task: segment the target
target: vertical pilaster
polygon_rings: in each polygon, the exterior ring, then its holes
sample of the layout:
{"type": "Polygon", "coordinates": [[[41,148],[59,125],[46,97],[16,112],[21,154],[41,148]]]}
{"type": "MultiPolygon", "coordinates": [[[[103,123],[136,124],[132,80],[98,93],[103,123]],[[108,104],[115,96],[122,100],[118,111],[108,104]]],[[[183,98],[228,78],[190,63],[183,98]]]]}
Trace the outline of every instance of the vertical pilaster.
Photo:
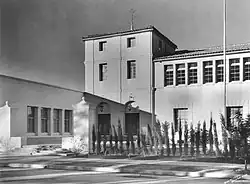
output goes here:
{"type": "Polygon", "coordinates": [[[226,60],[226,82],[229,83],[230,79],[230,61],[228,57],[226,60]]]}
{"type": "Polygon", "coordinates": [[[52,107],[50,110],[49,124],[48,126],[49,128],[49,135],[53,135],[54,131],[54,123],[53,119],[54,111],[53,113],[54,109],[52,107]]]}
{"type": "Polygon", "coordinates": [[[242,56],[240,59],[240,81],[243,81],[244,77],[244,66],[242,65],[244,65],[242,56]]]}
{"type": "Polygon", "coordinates": [[[37,121],[36,126],[37,124],[36,129],[37,136],[39,136],[41,135],[41,107],[38,107],[37,110],[37,121]]]}
{"type": "Polygon", "coordinates": [[[185,85],[188,85],[188,63],[185,63],[185,85]]]}
{"type": "Polygon", "coordinates": [[[61,135],[63,135],[65,131],[65,125],[64,121],[65,117],[65,111],[63,110],[62,109],[61,114],[60,125],[60,129],[61,135]]]}
{"type": "Polygon", "coordinates": [[[213,83],[216,83],[216,60],[211,61],[213,62],[213,71],[212,69],[213,73],[213,83]]]}
{"type": "Polygon", "coordinates": [[[176,72],[177,74],[176,69],[176,64],[173,64],[173,85],[176,86],[176,81],[177,77],[176,72]]]}

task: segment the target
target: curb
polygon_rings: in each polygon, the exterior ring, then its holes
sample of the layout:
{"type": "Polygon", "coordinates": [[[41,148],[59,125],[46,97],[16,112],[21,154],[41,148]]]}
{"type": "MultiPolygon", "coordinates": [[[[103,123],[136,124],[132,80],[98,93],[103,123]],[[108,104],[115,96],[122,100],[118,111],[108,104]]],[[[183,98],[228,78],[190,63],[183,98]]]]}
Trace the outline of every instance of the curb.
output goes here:
{"type": "Polygon", "coordinates": [[[141,170],[122,168],[122,165],[118,166],[104,167],[94,167],[76,166],[68,165],[38,164],[33,164],[11,163],[10,164],[4,163],[0,163],[1,168],[2,167],[23,168],[45,169],[52,169],[65,170],[86,171],[102,172],[119,173],[131,173],[136,174],[157,175],[165,176],[192,177],[196,177],[217,178],[231,178],[236,176],[236,172],[235,174],[232,170],[209,169],[198,171],[191,172],[189,171],[185,171],[163,170],[152,170],[154,169],[148,170],[141,170]]]}

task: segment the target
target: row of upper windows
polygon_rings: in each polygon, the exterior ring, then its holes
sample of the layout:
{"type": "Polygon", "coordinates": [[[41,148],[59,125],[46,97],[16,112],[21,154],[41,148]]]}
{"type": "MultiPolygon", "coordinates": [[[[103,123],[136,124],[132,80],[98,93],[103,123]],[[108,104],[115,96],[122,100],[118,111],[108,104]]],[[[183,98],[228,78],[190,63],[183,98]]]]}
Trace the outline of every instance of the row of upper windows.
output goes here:
{"type": "MultiPolygon", "coordinates": [[[[130,60],[128,61],[127,62],[127,79],[135,79],[136,77],[136,61],[134,60],[130,60]]],[[[106,63],[102,63],[100,64],[99,65],[99,81],[103,81],[108,79],[108,64],[106,63]]]]}
{"type": "MultiPolygon", "coordinates": [[[[64,110],[64,121],[62,118],[63,109],[53,109],[53,114],[52,112],[53,118],[53,132],[55,133],[59,133],[63,130],[61,130],[61,125],[63,121],[64,125],[64,130],[62,131],[70,133],[72,131],[73,119],[73,111],[71,110],[64,110]]],[[[38,107],[30,106],[28,106],[27,109],[27,117],[28,115],[27,124],[27,132],[30,133],[36,133],[36,127],[38,127],[38,107]]],[[[40,110],[41,115],[40,119],[41,125],[41,133],[49,133],[49,128],[51,121],[51,109],[42,107],[40,110]]]]}
{"type": "MultiPolygon", "coordinates": [[[[127,48],[135,47],[136,45],[136,41],[135,37],[130,37],[128,38],[127,39],[127,48]]],[[[99,51],[105,51],[107,46],[107,41],[100,41],[99,44],[99,51]]]]}
{"type": "MultiPolygon", "coordinates": [[[[175,64],[176,67],[175,72],[173,65],[164,65],[164,86],[169,86],[174,85],[174,77],[176,81],[176,85],[182,85],[186,84],[186,66],[183,62],[183,64],[175,64]]],[[[204,61],[203,64],[203,84],[207,83],[218,82],[223,82],[224,80],[224,64],[223,60],[216,60],[215,63],[215,73],[214,75],[213,66],[213,61],[204,61]],[[215,81],[213,81],[213,77],[215,74],[215,81]]],[[[229,82],[236,81],[240,81],[240,61],[239,57],[234,59],[229,59],[229,82]]],[[[188,84],[194,84],[198,83],[198,71],[197,62],[192,62],[194,63],[188,63],[187,66],[187,78],[188,84]]],[[[250,80],[250,58],[243,58],[243,80],[250,80]]]]}

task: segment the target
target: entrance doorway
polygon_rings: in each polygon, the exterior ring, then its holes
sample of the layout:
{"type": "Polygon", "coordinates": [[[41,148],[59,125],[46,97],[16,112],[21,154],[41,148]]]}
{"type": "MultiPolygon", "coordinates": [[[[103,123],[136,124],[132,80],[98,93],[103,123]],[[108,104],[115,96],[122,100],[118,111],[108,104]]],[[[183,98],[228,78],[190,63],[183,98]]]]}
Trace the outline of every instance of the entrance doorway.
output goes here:
{"type": "Polygon", "coordinates": [[[98,128],[100,132],[101,135],[109,135],[110,133],[111,123],[110,119],[111,121],[111,115],[109,114],[98,114],[98,128]]]}
{"type": "Polygon", "coordinates": [[[139,131],[139,121],[140,121],[139,117],[139,113],[125,113],[125,133],[127,134],[131,133],[133,135],[137,135],[139,131]]]}

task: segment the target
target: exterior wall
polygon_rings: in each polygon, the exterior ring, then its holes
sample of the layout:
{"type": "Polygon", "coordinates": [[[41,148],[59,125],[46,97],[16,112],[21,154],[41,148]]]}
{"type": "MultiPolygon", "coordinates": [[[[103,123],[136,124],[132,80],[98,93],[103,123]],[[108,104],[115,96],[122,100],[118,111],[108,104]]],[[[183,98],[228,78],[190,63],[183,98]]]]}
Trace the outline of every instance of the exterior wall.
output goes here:
{"type": "MultiPolygon", "coordinates": [[[[91,136],[89,136],[89,146],[90,152],[92,149],[92,132],[93,124],[94,124],[96,129],[98,122],[98,111],[97,106],[102,102],[104,102],[108,104],[110,108],[110,110],[105,113],[110,113],[111,115],[111,126],[115,126],[117,132],[118,123],[119,119],[121,124],[123,135],[125,132],[125,105],[114,102],[108,99],[100,98],[100,97],[88,94],[85,93],[84,98],[84,99],[89,106],[89,130],[88,130],[91,136]]],[[[144,130],[151,121],[151,114],[148,113],[143,111],[139,111],[140,115],[140,123],[139,121],[140,127],[140,131],[144,126],[144,130]]],[[[112,130],[113,132],[113,127],[112,130]]]]}
{"type": "Polygon", "coordinates": [[[86,92],[87,92],[113,100],[121,103],[125,103],[129,100],[129,96],[133,96],[135,100],[142,110],[150,111],[150,86],[151,80],[150,75],[152,58],[151,53],[151,32],[144,32],[141,33],[112,37],[104,39],[91,40],[85,42],[85,64],[86,70],[85,77],[86,81],[85,85],[86,92]],[[127,60],[136,60],[136,79],[127,79],[127,60]],[[99,81],[99,64],[106,62],[108,66],[108,79],[104,81],[99,81]],[[136,41],[136,47],[127,48],[127,37],[135,37],[136,41]],[[107,41],[106,50],[101,52],[99,50],[99,41],[107,41]]]}
{"type": "MultiPolygon", "coordinates": [[[[55,108],[65,110],[73,110],[73,105],[80,101],[82,96],[81,92],[64,89],[46,85],[23,80],[21,79],[9,77],[1,75],[0,78],[0,87],[1,85],[0,94],[0,104],[4,104],[7,100],[11,108],[11,115],[10,136],[15,137],[23,137],[23,144],[26,144],[26,139],[27,137],[35,141],[38,137],[43,138],[43,143],[52,141],[53,136],[57,143],[61,139],[56,139],[65,136],[72,136],[67,133],[62,132],[61,134],[51,132],[53,131],[53,126],[50,127],[51,133],[47,134],[43,134],[40,132],[41,128],[39,124],[40,120],[39,116],[40,108],[42,107],[51,108],[51,114],[54,107],[55,108]],[[33,106],[38,107],[38,132],[35,134],[31,134],[27,133],[27,106],[33,106]]],[[[64,120],[64,113],[62,113],[62,123],[64,120]]],[[[64,122],[61,126],[63,130],[63,127],[64,122]]],[[[50,120],[53,122],[53,119],[50,120]]]]}
{"type": "Polygon", "coordinates": [[[7,103],[2,107],[0,107],[0,139],[3,138],[10,138],[10,108],[7,103]]]}
{"type": "MultiPolygon", "coordinates": [[[[173,109],[176,108],[188,108],[188,117],[189,123],[192,122],[195,124],[199,121],[202,123],[205,120],[207,123],[207,127],[211,116],[217,122],[218,126],[218,131],[221,131],[220,120],[219,116],[224,110],[224,82],[215,83],[215,60],[223,59],[223,56],[213,56],[209,57],[202,57],[191,59],[183,59],[179,60],[167,61],[160,63],[155,63],[156,77],[156,113],[162,121],[174,122],[173,109]],[[168,86],[164,87],[164,65],[169,64],[188,63],[191,62],[198,62],[198,83],[196,84],[187,85],[187,70],[186,73],[186,84],[179,86],[168,86]],[[204,84],[202,83],[203,79],[203,72],[202,65],[203,61],[210,61],[213,60],[213,82],[204,84]]],[[[242,53],[240,54],[235,54],[227,55],[227,101],[227,106],[243,106],[243,116],[245,117],[250,111],[250,105],[249,107],[250,98],[249,94],[250,88],[250,81],[243,81],[243,57],[250,57],[250,53],[242,53]],[[240,81],[229,82],[229,64],[228,60],[231,58],[240,58],[240,81]]],[[[175,80],[175,71],[174,74],[174,82],[175,80]]]]}
{"type": "Polygon", "coordinates": [[[169,54],[173,54],[175,51],[175,49],[170,46],[162,37],[155,33],[153,33],[152,36],[152,49],[154,57],[156,57],[165,56],[169,54]],[[162,49],[159,49],[159,43],[160,39],[162,42],[162,49]]]}

